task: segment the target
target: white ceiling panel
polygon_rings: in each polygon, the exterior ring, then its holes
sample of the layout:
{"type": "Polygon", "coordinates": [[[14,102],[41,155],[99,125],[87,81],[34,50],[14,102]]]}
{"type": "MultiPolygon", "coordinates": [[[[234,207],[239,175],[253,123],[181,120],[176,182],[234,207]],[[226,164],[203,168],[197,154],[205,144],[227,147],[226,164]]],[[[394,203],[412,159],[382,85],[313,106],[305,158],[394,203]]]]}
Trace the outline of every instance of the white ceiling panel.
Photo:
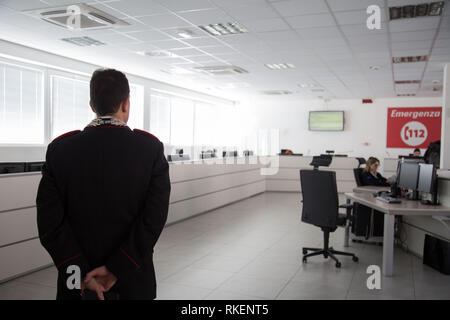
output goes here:
{"type": "Polygon", "coordinates": [[[272,2],[273,7],[283,16],[288,17],[293,16],[313,14],[324,13],[329,13],[329,9],[324,0],[316,0],[312,1],[308,0],[290,0],[286,1],[272,2]]]}
{"type": "Polygon", "coordinates": [[[223,10],[219,9],[211,9],[209,10],[204,10],[188,12],[179,13],[179,17],[180,16],[187,20],[191,23],[195,25],[203,25],[220,23],[233,22],[234,20],[230,15],[226,14],[223,10]]]}
{"type": "MultiPolygon", "coordinates": [[[[342,38],[341,32],[335,27],[321,27],[319,28],[310,28],[296,29],[296,32],[300,35],[302,39],[317,39],[338,38],[342,38]]],[[[323,40],[321,41],[325,41],[327,40],[323,40]]]]}
{"type": "Polygon", "coordinates": [[[392,49],[392,53],[393,57],[398,57],[417,56],[427,55],[429,54],[429,50],[427,49],[402,49],[404,50],[396,49],[392,49]]]}
{"type": "MultiPolygon", "coordinates": [[[[158,0],[159,3],[168,9],[174,12],[189,11],[193,11],[205,9],[215,8],[217,6],[208,0],[191,0],[187,1],[173,0],[158,0]]],[[[128,0],[127,0],[123,2],[128,2],[128,0]]]]}
{"type": "Polygon", "coordinates": [[[116,10],[121,12],[127,15],[136,17],[137,16],[155,15],[162,14],[168,14],[171,12],[156,2],[151,0],[129,0],[123,1],[116,1],[104,3],[103,2],[103,6],[109,7],[116,10]]]}
{"type": "Polygon", "coordinates": [[[435,37],[436,32],[435,28],[430,30],[426,30],[403,32],[393,32],[390,34],[392,42],[416,41],[427,40],[431,40],[435,37]]]}
{"type": "Polygon", "coordinates": [[[279,17],[278,13],[270,6],[266,4],[260,4],[256,6],[250,6],[232,7],[224,9],[229,15],[236,19],[240,21],[244,21],[258,19],[276,18],[279,17]]]}
{"type": "Polygon", "coordinates": [[[380,7],[380,8],[384,8],[385,5],[384,0],[326,0],[329,5],[332,11],[337,12],[341,11],[360,10],[366,10],[368,6],[372,5],[376,5],[380,7]]]}
{"type": "Polygon", "coordinates": [[[205,53],[197,49],[193,48],[184,48],[180,49],[173,49],[169,51],[178,56],[186,57],[195,56],[200,56],[205,54],[205,53]]]}
{"type": "Polygon", "coordinates": [[[171,39],[168,35],[163,33],[156,30],[148,29],[149,30],[135,32],[125,33],[130,36],[146,42],[151,42],[163,40],[171,40],[171,39]]]}
{"type": "Polygon", "coordinates": [[[162,14],[164,15],[159,15],[145,16],[139,17],[138,20],[147,25],[156,28],[162,29],[166,28],[185,27],[192,27],[192,24],[178,17],[174,14],[162,14]]]}
{"type": "Polygon", "coordinates": [[[162,41],[157,41],[151,42],[151,44],[161,49],[166,50],[182,48],[185,48],[189,47],[189,46],[177,40],[164,40],[162,41]]]}
{"type": "Polygon", "coordinates": [[[204,37],[188,39],[184,39],[183,41],[194,47],[203,48],[201,47],[215,46],[222,45],[222,41],[221,43],[217,38],[209,36],[208,37],[204,37]]]}
{"type": "MultiPolygon", "coordinates": [[[[334,15],[339,25],[350,25],[357,24],[364,25],[367,29],[367,20],[369,15],[367,14],[366,10],[362,10],[360,11],[359,10],[355,11],[335,12],[334,15]]],[[[385,11],[381,10],[381,22],[387,21],[385,11]]]]}
{"type": "Polygon", "coordinates": [[[286,20],[291,26],[293,29],[307,28],[322,27],[335,26],[336,24],[331,14],[316,14],[314,15],[299,16],[287,17],[286,20]]]}
{"type": "Polygon", "coordinates": [[[366,24],[343,25],[340,26],[340,28],[344,34],[344,35],[349,36],[366,36],[378,34],[387,34],[388,30],[387,26],[388,26],[386,22],[382,22],[381,24],[381,28],[379,29],[375,29],[371,30],[367,28],[366,24]]]}
{"type": "Polygon", "coordinates": [[[423,30],[436,29],[439,23],[440,17],[419,17],[421,18],[407,19],[402,19],[394,20],[390,21],[390,32],[397,32],[414,31],[423,30]]]}
{"type": "Polygon", "coordinates": [[[270,19],[263,19],[244,21],[242,24],[245,28],[251,31],[256,32],[262,32],[275,31],[286,30],[290,29],[290,26],[284,22],[284,20],[280,18],[272,18],[270,19]]]}
{"type": "Polygon", "coordinates": [[[395,52],[398,50],[422,49],[429,51],[431,49],[432,41],[433,40],[427,40],[425,41],[419,41],[399,42],[394,42],[391,44],[393,52],[395,52]]]}

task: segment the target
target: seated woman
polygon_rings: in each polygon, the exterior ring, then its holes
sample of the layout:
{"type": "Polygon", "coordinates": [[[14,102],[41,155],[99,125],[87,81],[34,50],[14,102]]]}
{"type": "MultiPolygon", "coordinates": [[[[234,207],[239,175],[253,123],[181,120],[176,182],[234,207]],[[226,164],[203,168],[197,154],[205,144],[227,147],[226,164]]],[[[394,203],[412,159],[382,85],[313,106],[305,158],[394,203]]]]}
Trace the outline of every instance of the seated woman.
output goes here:
{"type": "Polygon", "coordinates": [[[380,162],[377,158],[373,157],[370,157],[367,161],[361,177],[363,185],[368,186],[390,186],[390,185],[387,179],[383,177],[380,173],[376,172],[380,164],[380,162]]]}

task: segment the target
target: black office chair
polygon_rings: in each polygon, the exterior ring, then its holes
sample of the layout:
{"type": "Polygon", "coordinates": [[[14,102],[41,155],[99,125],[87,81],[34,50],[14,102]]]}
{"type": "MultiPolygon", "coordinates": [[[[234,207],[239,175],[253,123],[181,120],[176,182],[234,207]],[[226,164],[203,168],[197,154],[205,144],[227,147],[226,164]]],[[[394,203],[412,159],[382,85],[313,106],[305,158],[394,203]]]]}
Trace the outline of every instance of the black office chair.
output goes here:
{"type": "Polygon", "coordinates": [[[336,263],[337,268],[341,267],[341,264],[335,255],[341,255],[352,256],[353,261],[357,262],[358,258],[355,254],[346,252],[337,251],[329,246],[329,234],[337,229],[337,226],[345,226],[346,220],[350,218],[352,205],[345,205],[339,206],[336,179],[336,173],[332,171],[324,171],[315,169],[313,170],[300,170],[300,176],[303,201],[302,217],[302,221],[316,226],[322,229],[324,236],[324,248],[311,248],[303,247],[303,262],[307,262],[307,258],[313,256],[322,255],[326,258],[331,257],[336,263]],[[339,208],[343,208],[347,209],[347,215],[339,214],[339,208]],[[310,253],[307,251],[313,251],[310,253]]]}
{"type": "Polygon", "coordinates": [[[354,168],[353,170],[355,181],[358,187],[361,186],[363,186],[363,182],[362,178],[363,170],[365,169],[357,167],[359,168],[354,168]]]}

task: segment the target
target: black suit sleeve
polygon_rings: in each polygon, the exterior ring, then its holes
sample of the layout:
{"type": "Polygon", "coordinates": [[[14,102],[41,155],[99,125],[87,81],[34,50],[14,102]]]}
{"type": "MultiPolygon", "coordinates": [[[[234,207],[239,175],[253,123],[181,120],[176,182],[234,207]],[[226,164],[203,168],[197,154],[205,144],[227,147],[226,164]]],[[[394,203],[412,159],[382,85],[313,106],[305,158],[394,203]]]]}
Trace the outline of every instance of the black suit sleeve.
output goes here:
{"type": "Polygon", "coordinates": [[[151,256],[155,245],[162,231],[167,219],[170,193],[171,188],[169,174],[169,166],[163,152],[163,144],[159,143],[156,159],[152,170],[152,174],[147,192],[143,211],[136,219],[134,223],[127,239],[112,255],[107,261],[106,266],[118,279],[125,278],[135,272],[139,271],[146,257],[151,256]]]}
{"type": "Polygon", "coordinates": [[[82,278],[89,270],[89,265],[80,248],[69,224],[62,199],[61,189],[59,191],[52,169],[52,156],[53,152],[51,143],[47,149],[46,160],[42,170],[42,177],[39,186],[36,200],[37,212],[37,223],[40,242],[48,252],[60,273],[67,274],[66,269],[69,265],[78,265],[80,268],[82,278]]]}

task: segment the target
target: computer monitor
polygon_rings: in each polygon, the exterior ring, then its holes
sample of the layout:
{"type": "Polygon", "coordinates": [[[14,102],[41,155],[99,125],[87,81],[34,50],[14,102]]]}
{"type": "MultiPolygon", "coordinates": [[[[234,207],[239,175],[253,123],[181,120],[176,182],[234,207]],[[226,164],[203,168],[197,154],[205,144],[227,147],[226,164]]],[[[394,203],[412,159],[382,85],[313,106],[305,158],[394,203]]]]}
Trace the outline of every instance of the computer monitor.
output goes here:
{"type": "Polygon", "coordinates": [[[45,162],[43,161],[39,161],[41,162],[27,162],[26,165],[25,171],[28,172],[38,172],[42,171],[42,168],[45,162]]]}
{"type": "Polygon", "coordinates": [[[425,204],[438,205],[437,196],[437,191],[438,187],[437,180],[436,167],[432,164],[419,163],[419,176],[417,190],[421,192],[431,194],[431,200],[422,200],[422,203],[425,204]]]}
{"type": "Polygon", "coordinates": [[[0,163],[0,174],[16,173],[20,173],[25,172],[25,163],[23,162],[12,162],[8,163],[0,163]]]}
{"type": "Polygon", "coordinates": [[[222,154],[223,157],[236,157],[238,156],[238,152],[236,151],[223,151],[222,154]]]}
{"type": "Polygon", "coordinates": [[[170,162],[179,161],[190,160],[190,159],[189,155],[183,154],[176,154],[174,155],[168,155],[167,160],[170,162]]]}
{"type": "Polygon", "coordinates": [[[416,191],[418,182],[419,172],[419,164],[415,162],[402,162],[400,163],[399,172],[397,178],[398,187],[402,188],[409,189],[416,191]]]}
{"type": "Polygon", "coordinates": [[[436,169],[434,165],[430,164],[420,163],[419,166],[419,176],[417,190],[421,192],[430,193],[431,193],[435,190],[436,174],[436,169]]]}

